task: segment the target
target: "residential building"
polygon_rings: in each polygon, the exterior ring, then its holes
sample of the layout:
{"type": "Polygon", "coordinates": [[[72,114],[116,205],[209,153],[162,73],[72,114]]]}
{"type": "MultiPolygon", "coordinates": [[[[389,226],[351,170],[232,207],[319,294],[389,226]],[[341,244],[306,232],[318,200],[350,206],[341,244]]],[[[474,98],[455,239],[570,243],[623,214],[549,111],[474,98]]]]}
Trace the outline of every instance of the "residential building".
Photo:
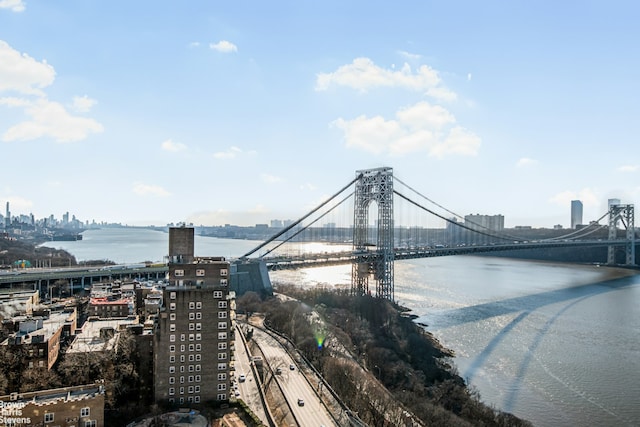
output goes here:
{"type": "Polygon", "coordinates": [[[154,340],[154,395],[157,403],[182,404],[196,404],[208,401],[228,401],[230,394],[231,377],[234,371],[235,293],[229,290],[230,263],[221,257],[194,257],[194,229],[190,227],[169,228],[169,284],[163,290],[162,306],[160,310],[154,340]]]}
{"type": "Polygon", "coordinates": [[[0,396],[0,401],[3,405],[0,411],[0,426],[45,426],[74,427],[78,426],[87,427],[104,427],[104,386],[100,384],[87,385],[45,390],[23,393],[14,393],[4,396],[0,396]]]}
{"type": "Polygon", "coordinates": [[[579,200],[571,200],[571,228],[574,229],[583,224],[583,203],[579,200]]]}

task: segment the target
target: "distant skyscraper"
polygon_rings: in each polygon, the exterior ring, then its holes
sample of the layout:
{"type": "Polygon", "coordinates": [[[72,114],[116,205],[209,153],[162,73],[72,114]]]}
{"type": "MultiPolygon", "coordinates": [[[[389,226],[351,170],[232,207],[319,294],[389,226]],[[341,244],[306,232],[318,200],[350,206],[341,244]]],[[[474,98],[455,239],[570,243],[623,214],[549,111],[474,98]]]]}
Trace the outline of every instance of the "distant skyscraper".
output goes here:
{"type": "Polygon", "coordinates": [[[9,201],[7,201],[6,206],[5,224],[5,228],[11,227],[10,226],[11,221],[11,217],[9,201]]]}
{"type": "Polygon", "coordinates": [[[571,200],[571,228],[574,229],[579,225],[583,224],[583,203],[579,200],[571,200]]]}

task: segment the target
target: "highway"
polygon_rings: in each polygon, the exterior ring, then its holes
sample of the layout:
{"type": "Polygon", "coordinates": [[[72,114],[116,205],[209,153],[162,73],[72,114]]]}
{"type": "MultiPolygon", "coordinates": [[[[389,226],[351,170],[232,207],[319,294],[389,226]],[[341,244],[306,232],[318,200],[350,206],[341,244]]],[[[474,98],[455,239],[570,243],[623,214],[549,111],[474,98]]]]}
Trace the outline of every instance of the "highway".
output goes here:
{"type": "MultiPolygon", "coordinates": [[[[235,385],[239,393],[238,399],[242,399],[253,412],[266,426],[270,425],[265,409],[262,397],[258,388],[258,383],[253,374],[249,357],[242,338],[242,333],[239,326],[236,326],[235,343],[235,350],[234,354],[235,360],[235,385]],[[241,383],[239,379],[241,375],[245,375],[246,379],[241,383]]],[[[231,390],[231,395],[234,395],[235,390],[231,390]]]]}
{"type": "Polygon", "coordinates": [[[266,332],[256,327],[253,331],[253,338],[260,347],[267,361],[274,372],[280,367],[281,373],[274,375],[274,379],[279,383],[299,426],[337,426],[335,422],[320,400],[316,392],[299,369],[298,365],[276,339],[266,332]],[[298,403],[300,398],[303,402],[302,406],[298,403]]]}

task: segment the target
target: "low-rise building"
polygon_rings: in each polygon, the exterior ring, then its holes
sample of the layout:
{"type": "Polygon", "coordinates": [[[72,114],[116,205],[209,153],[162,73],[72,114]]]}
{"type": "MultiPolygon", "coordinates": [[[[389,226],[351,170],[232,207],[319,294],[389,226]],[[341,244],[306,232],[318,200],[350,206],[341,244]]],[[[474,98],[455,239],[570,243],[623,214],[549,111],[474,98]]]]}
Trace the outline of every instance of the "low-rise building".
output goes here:
{"type": "Polygon", "coordinates": [[[81,426],[86,427],[104,427],[104,388],[102,384],[77,386],[23,393],[14,393],[0,397],[1,406],[0,411],[0,426],[21,426],[44,427],[48,426],[71,427],[81,426]]]}

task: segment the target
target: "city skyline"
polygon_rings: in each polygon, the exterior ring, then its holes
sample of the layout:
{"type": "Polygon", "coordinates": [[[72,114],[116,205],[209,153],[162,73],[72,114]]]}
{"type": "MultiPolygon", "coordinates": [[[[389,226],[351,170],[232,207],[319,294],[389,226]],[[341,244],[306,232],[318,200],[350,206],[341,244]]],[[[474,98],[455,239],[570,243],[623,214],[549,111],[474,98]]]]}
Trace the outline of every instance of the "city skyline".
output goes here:
{"type": "Polygon", "coordinates": [[[636,153],[638,83],[635,74],[640,58],[635,47],[637,5],[626,2],[596,2],[580,6],[547,2],[517,5],[425,2],[393,4],[328,2],[320,8],[302,5],[256,4],[251,7],[193,2],[189,6],[167,2],[72,4],[14,0],[0,2],[0,156],[3,160],[0,202],[10,201],[14,213],[32,212],[37,218],[72,211],[80,219],[135,225],[161,225],[180,222],[209,225],[269,223],[270,219],[297,219],[352,179],[356,170],[384,166],[394,167],[394,175],[445,207],[463,214],[504,215],[505,226],[570,227],[570,200],[582,200],[585,224],[607,212],[607,199],[619,198],[622,203],[636,204],[640,197],[637,181],[640,163],[636,153]]]}

